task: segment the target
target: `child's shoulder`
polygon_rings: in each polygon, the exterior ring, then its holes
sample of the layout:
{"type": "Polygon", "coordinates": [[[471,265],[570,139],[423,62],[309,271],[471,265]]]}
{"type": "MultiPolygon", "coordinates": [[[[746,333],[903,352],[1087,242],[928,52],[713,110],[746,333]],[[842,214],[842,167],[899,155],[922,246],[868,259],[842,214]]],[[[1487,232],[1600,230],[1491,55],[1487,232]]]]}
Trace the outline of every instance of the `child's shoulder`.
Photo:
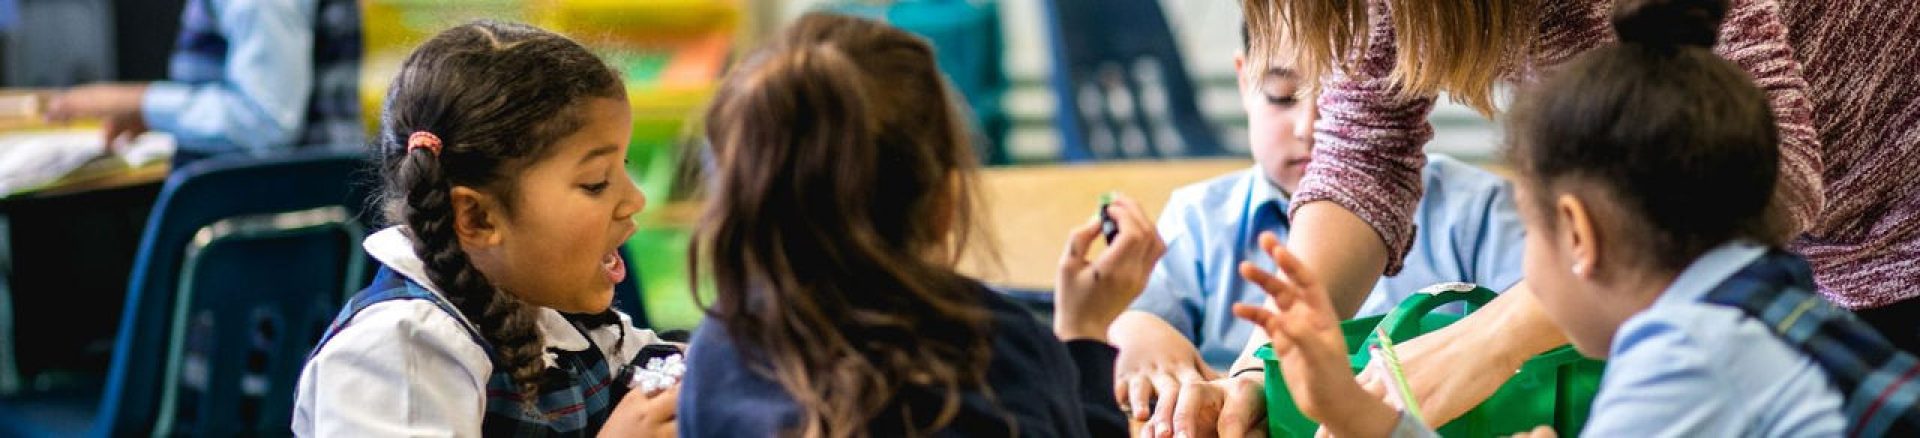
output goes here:
{"type": "MultiPolygon", "coordinates": [[[[1838,433],[1846,422],[1841,413],[1842,395],[1819,366],[1807,356],[1775,336],[1764,323],[1744,316],[1739,310],[1702,303],[1668,303],[1631,318],[1616,333],[1599,396],[1594,405],[1595,416],[1638,417],[1640,423],[1651,421],[1671,430],[1717,431],[1746,430],[1756,436],[1828,436],[1838,433]]],[[[1588,428],[1588,434],[1605,435],[1630,422],[1609,422],[1612,427],[1588,428]]]]}
{"type": "Polygon", "coordinates": [[[1737,340],[1758,341],[1771,334],[1764,332],[1755,333],[1744,325],[1752,323],[1737,309],[1706,303],[1680,302],[1659,304],[1633,316],[1623,323],[1616,332],[1614,353],[1618,355],[1670,350],[1674,348],[1689,349],[1717,349],[1729,347],[1723,342],[1737,340]]]}
{"type": "Polygon", "coordinates": [[[1256,167],[1250,168],[1219,175],[1177,188],[1170,193],[1157,221],[1158,230],[1164,240],[1170,242],[1191,238],[1205,239],[1210,230],[1221,231],[1239,229],[1236,225],[1245,217],[1244,213],[1257,189],[1256,184],[1265,184],[1264,178],[1256,167]]]}
{"type": "Polygon", "coordinates": [[[443,300],[425,288],[400,279],[390,271],[381,271],[372,284],[351,298],[324,334],[312,357],[316,364],[340,361],[403,361],[424,353],[466,365],[482,376],[493,367],[483,339],[443,300]]]}
{"type": "Polygon", "coordinates": [[[1746,315],[1738,309],[1706,303],[1687,302],[1683,303],[1663,303],[1630,318],[1616,332],[1611,360],[1622,364],[1621,369],[1639,367],[1649,370],[1688,370],[1704,374],[1717,384],[1754,391],[1785,384],[1794,384],[1793,379],[1822,376],[1810,358],[1784,341],[1762,322],[1746,315]]]}
{"type": "Polygon", "coordinates": [[[1258,167],[1253,167],[1223,174],[1176,188],[1169,195],[1166,208],[1169,213],[1180,209],[1211,209],[1246,201],[1245,193],[1252,188],[1251,184],[1258,180],[1258,167]]]}
{"type": "Polygon", "coordinates": [[[1430,153],[1427,157],[1427,162],[1421,170],[1429,191],[1442,187],[1458,191],[1479,191],[1503,189],[1509,186],[1509,182],[1501,176],[1481,167],[1444,154],[1430,153]]]}
{"type": "Polygon", "coordinates": [[[470,346],[484,355],[482,346],[467,327],[465,323],[430,301],[417,299],[400,299],[374,303],[361,309],[330,331],[328,344],[359,338],[376,338],[418,344],[441,344],[470,346]]]}

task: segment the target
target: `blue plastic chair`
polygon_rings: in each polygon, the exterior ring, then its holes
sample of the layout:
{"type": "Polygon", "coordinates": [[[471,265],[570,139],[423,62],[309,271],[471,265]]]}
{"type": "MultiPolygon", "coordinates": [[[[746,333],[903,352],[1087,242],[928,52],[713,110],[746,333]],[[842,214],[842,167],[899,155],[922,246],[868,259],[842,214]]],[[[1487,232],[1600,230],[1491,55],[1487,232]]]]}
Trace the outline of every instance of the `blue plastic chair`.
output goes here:
{"type": "Polygon", "coordinates": [[[986,164],[1008,164],[1011,158],[1005,148],[1005,137],[1011,125],[1001,102],[1009,86],[1002,60],[1004,51],[1000,26],[998,0],[901,0],[879,4],[868,2],[842,2],[826,6],[833,12],[879,20],[925,38],[935,50],[936,63],[972,112],[971,128],[978,136],[980,159],[986,164]]]}
{"type": "Polygon", "coordinates": [[[223,157],[194,162],[170,175],[148,220],[132,276],[104,392],[92,395],[0,400],[0,436],[286,435],[296,380],[310,350],[346,296],[366,284],[372,269],[359,244],[371,221],[365,159],[360,151],[310,149],[267,158],[223,157]]]}
{"type": "Polygon", "coordinates": [[[1228,155],[1196,105],[1194,90],[1158,0],[1046,0],[1047,28],[1053,41],[1051,85],[1056,99],[1056,124],[1063,138],[1062,159],[1072,162],[1132,158],[1172,158],[1228,155]]]}

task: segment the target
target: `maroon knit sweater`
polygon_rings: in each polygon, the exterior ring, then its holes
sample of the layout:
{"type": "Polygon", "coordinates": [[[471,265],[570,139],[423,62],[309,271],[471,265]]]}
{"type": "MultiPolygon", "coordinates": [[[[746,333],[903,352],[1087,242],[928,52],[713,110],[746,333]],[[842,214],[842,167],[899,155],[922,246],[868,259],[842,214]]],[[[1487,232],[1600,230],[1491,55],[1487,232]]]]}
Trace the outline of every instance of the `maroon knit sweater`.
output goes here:
{"type": "MultiPolygon", "coordinates": [[[[1823,292],[1834,302],[1854,309],[1875,307],[1920,295],[1920,145],[1920,23],[1920,5],[1904,1],[1866,0],[1821,0],[1817,1],[1733,0],[1714,51],[1748,71],[1772,103],[1782,139],[1780,194],[1796,224],[1806,233],[1792,245],[1810,259],[1823,292]]],[[[1316,125],[1314,158],[1292,207],[1323,200],[1343,205],[1376,228],[1391,253],[1388,273],[1396,273],[1414,235],[1410,219],[1422,189],[1418,175],[1425,159],[1422,150],[1433,134],[1427,119],[1433,98],[1400,98],[1386,76],[1394,66],[1395,39],[1384,1],[1372,0],[1372,42],[1353,70],[1333,72],[1319,100],[1321,116],[1316,125]]],[[[1611,1],[1543,0],[1539,32],[1532,46],[1507,53],[1508,79],[1526,83],[1581,53],[1615,40],[1609,20],[1611,1]]]]}

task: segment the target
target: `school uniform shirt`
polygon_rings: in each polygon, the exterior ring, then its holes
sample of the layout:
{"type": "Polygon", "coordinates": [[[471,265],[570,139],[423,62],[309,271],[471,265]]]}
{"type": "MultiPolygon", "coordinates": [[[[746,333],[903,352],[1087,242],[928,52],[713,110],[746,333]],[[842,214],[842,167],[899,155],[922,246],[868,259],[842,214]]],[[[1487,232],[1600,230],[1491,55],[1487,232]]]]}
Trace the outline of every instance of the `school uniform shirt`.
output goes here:
{"type": "MultiPolygon", "coordinates": [[[[1750,242],[1728,242],[1704,253],[1679,274],[1650,307],[1628,318],[1615,332],[1605,372],[1582,435],[1602,437],[1838,437],[1848,432],[1841,394],[1815,360],[1783,341],[1769,326],[1737,307],[1709,302],[1705,297],[1732,280],[1733,275],[1761,260],[1769,249],[1750,242]]],[[[1436,437],[1429,428],[1403,414],[1392,435],[1396,437],[1436,437]]]]}
{"type": "Polygon", "coordinates": [[[1661,436],[1842,436],[1847,422],[1841,410],[1842,398],[1820,366],[1781,339],[1766,325],[1737,308],[1706,302],[1703,297],[1744,267],[1759,260],[1768,249],[1755,243],[1727,243],[1707,252],[1686,268],[1648,309],[1629,318],[1616,331],[1604,377],[1583,436],[1661,436]]]}
{"type": "Polygon", "coordinates": [[[361,16],[355,0],[188,0],[183,6],[180,35],[169,63],[169,80],[149,84],[141,103],[141,116],[151,129],[171,134],[179,145],[176,163],[218,154],[238,152],[261,153],[295,146],[314,145],[363,145],[365,138],[359,98],[359,72],[362,56],[361,16]]]}
{"type": "MultiPolygon", "coordinates": [[[[1217,369],[1226,369],[1239,356],[1254,328],[1230,314],[1234,303],[1262,304],[1265,292],[1238,275],[1237,266],[1246,260],[1271,271],[1275,263],[1257,246],[1259,233],[1272,231],[1285,241],[1289,230],[1289,199],[1255,167],[1177,189],[1170,197],[1157,225],[1168,246],[1141,295],[1130,308],[1159,316],[1195,344],[1205,361],[1217,369]]],[[[1443,155],[1431,155],[1423,171],[1426,192],[1413,219],[1421,230],[1400,274],[1379,279],[1356,316],[1382,315],[1422,288],[1441,282],[1471,282],[1501,292],[1520,281],[1524,230],[1514,206],[1511,185],[1501,177],[1443,155]]]]}
{"type": "MultiPolygon", "coordinates": [[[[1031,313],[981,286],[982,305],[991,312],[990,359],[985,379],[989,392],[972,389],[961,394],[958,414],[945,429],[933,432],[937,436],[1010,436],[1016,431],[1020,437],[1106,437],[1127,435],[1127,424],[1111,392],[1113,364],[1118,350],[1102,342],[1078,340],[1062,343],[1031,313]]],[[[765,360],[754,361],[734,343],[723,324],[709,317],[699,325],[688,347],[688,369],[679,398],[677,427],[682,437],[778,437],[797,427],[801,408],[776,380],[758,370],[770,369],[765,360]]],[[[867,427],[872,436],[904,436],[908,430],[898,419],[901,403],[916,407],[914,412],[929,416],[940,405],[942,394],[930,388],[903,387],[890,408],[867,427]]]]}
{"type": "MultiPolygon", "coordinates": [[[[489,386],[496,372],[486,349],[470,333],[471,321],[426,299],[382,300],[358,311],[317,349],[302,371],[297,388],[292,429],[297,436],[482,436],[482,421],[488,416],[489,386]]],[[[626,315],[620,314],[620,322],[582,331],[556,310],[542,308],[538,327],[549,353],[545,357],[549,368],[555,368],[558,354],[580,354],[596,347],[604,354],[607,376],[590,376],[592,380],[612,380],[619,364],[631,363],[646,345],[664,343],[651,331],[634,328],[626,315]]],[[[383,266],[445,301],[399,226],[378,231],[363,241],[364,249],[383,266]]]]}

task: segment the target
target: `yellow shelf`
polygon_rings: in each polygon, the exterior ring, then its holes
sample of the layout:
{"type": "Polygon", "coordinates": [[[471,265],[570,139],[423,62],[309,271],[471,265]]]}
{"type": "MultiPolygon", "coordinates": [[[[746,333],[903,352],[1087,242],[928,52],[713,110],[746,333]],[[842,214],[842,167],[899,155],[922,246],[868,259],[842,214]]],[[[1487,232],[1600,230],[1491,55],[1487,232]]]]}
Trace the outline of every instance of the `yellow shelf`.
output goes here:
{"type": "Polygon", "coordinates": [[[740,8],[734,1],[722,0],[535,0],[530,4],[534,19],[542,26],[565,33],[583,35],[601,35],[610,33],[618,36],[648,39],[698,36],[713,33],[731,33],[740,20],[740,8]]]}

